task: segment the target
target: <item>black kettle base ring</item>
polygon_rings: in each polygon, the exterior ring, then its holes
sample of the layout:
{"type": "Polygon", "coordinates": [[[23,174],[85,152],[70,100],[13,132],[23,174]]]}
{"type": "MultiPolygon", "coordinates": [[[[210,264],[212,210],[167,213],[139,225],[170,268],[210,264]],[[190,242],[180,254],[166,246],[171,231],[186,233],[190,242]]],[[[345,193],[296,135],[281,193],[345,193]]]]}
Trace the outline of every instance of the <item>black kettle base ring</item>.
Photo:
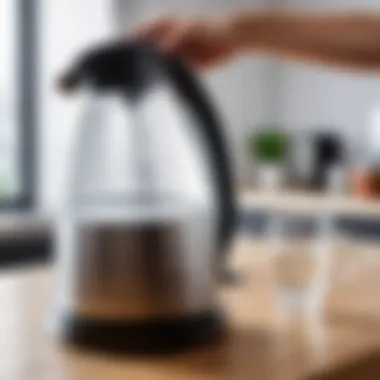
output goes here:
{"type": "Polygon", "coordinates": [[[151,354],[163,354],[176,353],[196,346],[220,342],[225,335],[225,327],[224,320],[218,311],[210,311],[186,317],[155,320],[142,322],[130,322],[124,323],[109,321],[90,320],[75,316],[66,317],[61,332],[61,336],[64,341],[75,346],[106,353],[151,354]]]}

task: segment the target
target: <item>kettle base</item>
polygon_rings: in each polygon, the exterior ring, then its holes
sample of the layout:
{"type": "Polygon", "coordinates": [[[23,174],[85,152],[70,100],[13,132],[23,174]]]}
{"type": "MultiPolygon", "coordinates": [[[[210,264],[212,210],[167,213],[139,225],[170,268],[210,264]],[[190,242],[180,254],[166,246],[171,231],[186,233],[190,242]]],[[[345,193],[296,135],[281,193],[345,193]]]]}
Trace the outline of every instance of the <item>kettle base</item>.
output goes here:
{"type": "Polygon", "coordinates": [[[111,321],[96,320],[72,316],[65,319],[61,333],[63,340],[74,345],[93,350],[114,353],[145,354],[164,354],[178,351],[205,344],[217,343],[223,337],[225,330],[222,315],[217,311],[211,311],[200,314],[177,318],[171,318],[141,322],[131,322],[123,323],[111,321]]]}

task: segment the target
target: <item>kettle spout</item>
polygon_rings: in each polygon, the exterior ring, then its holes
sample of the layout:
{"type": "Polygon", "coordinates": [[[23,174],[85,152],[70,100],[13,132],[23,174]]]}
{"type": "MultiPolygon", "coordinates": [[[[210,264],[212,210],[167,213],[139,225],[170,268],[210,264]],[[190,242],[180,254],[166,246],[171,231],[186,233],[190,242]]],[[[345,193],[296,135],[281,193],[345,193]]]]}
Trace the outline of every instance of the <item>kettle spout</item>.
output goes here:
{"type": "Polygon", "coordinates": [[[64,94],[70,94],[75,92],[79,86],[81,81],[81,75],[75,70],[71,70],[59,76],[56,82],[56,86],[59,91],[60,92],[64,94]]]}

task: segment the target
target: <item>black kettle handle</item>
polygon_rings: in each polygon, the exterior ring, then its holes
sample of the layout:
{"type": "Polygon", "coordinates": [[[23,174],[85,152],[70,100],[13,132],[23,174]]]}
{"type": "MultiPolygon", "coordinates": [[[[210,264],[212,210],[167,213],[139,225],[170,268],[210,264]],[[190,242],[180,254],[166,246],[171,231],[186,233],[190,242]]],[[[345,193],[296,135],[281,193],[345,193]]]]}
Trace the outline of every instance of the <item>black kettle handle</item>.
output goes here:
{"type": "Polygon", "coordinates": [[[236,217],[236,209],[233,183],[234,181],[227,148],[220,124],[212,107],[200,82],[185,64],[180,60],[172,57],[164,59],[169,77],[172,81],[176,92],[189,104],[191,109],[196,109],[201,121],[199,125],[201,132],[210,143],[212,147],[213,171],[215,174],[216,187],[219,191],[220,196],[218,200],[221,211],[221,218],[218,232],[220,245],[219,248],[221,253],[226,252],[235,229],[236,217]]]}

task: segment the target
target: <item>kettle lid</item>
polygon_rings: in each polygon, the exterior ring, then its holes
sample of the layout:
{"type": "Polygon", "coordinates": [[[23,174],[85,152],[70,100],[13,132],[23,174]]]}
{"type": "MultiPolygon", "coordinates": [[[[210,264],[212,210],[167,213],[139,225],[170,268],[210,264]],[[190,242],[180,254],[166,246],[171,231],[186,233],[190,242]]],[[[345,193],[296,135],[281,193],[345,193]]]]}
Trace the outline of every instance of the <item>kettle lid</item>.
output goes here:
{"type": "Polygon", "coordinates": [[[82,55],[67,72],[62,75],[58,81],[58,86],[62,92],[69,93],[78,89],[81,85],[86,84],[95,89],[100,91],[115,90],[131,97],[139,95],[148,88],[157,79],[159,70],[157,70],[158,58],[158,54],[154,46],[150,44],[144,44],[140,42],[123,42],[117,41],[93,48],[82,55]]]}

